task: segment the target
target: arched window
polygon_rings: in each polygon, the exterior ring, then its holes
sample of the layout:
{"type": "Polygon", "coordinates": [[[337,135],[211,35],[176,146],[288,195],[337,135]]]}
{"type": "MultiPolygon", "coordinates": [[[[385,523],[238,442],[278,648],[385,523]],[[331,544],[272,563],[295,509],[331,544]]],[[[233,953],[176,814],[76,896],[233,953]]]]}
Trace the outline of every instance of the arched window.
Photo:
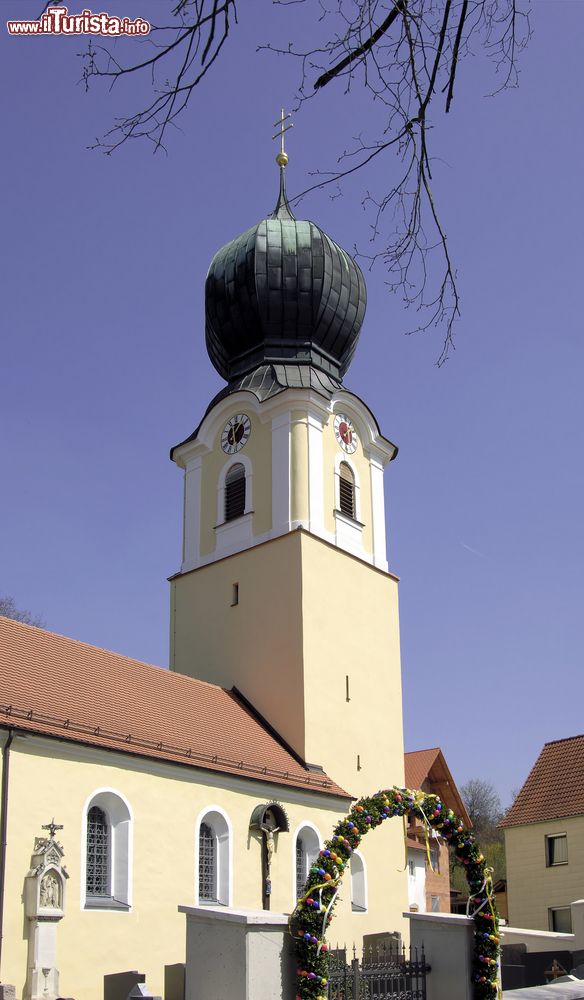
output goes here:
{"type": "Polygon", "coordinates": [[[355,506],[355,480],[353,472],[347,462],[341,462],[339,468],[339,508],[342,513],[354,519],[356,515],[355,506]]]}
{"type": "Polygon", "coordinates": [[[351,857],[350,865],[351,885],[351,908],[353,912],[367,912],[367,884],[365,864],[363,859],[359,852],[354,851],[351,857]]]}
{"type": "Polygon", "coordinates": [[[227,815],[217,806],[202,813],[199,819],[196,837],[196,902],[200,905],[230,905],[231,895],[231,827],[227,815]]]}
{"type": "Polygon", "coordinates": [[[111,790],[102,790],[94,794],[86,805],[84,825],[84,851],[85,871],[82,880],[82,905],[86,908],[129,909],[131,902],[131,817],[129,805],[121,795],[111,790]]]}
{"type": "Polygon", "coordinates": [[[232,465],[227,472],[225,479],[224,502],[224,521],[230,521],[243,515],[245,511],[246,497],[246,479],[244,465],[238,462],[232,465]]]}
{"type": "Polygon", "coordinates": [[[300,898],[311,866],[317,857],[320,849],[320,841],[318,833],[313,827],[305,825],[299,829],[296,837],[295,848],[295,889],[296,899],[300,898]]]}
{"type": "Polygon", "coordinates": [[[87,821],[87,849],[86,872],[86,888],[87,896],[110,896],[110,874],[111,870],[110,861],[110,826],[105,812],[97,806],[93,806],[88,810],[87,821]]]}

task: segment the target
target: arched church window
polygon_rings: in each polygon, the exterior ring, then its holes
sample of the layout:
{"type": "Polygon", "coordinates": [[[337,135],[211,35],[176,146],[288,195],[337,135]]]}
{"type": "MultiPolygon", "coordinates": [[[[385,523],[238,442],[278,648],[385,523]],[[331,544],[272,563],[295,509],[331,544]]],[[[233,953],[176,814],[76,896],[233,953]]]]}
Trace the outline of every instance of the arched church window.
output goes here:
{"type": "Polygon", "coordinates": [[[129,909],[131,901],[131,815],[128,803],[119,793],[106,789],[95,793],[87,803],[85,815],[85,872],[81,874],[84,888],[84,906],[89,909],[129,909]]]}
{"type": "Polygon", "coordinates": [[[196,902],[201,905],[215,904],[229,906],[231,899],[231,825],[227,816],[219,806],[215,806],[201,814],[196,833],[196,852],[195,863],[196,880],[195,884],[196,894],[196,902]]]}
{"type": "Polygon", "coordinates": [[[351,908],[353,912],[367,912],[367,885],[365,863],[359,852],[354,851],[351,857],[350,865],[351,885],[351,908]]]}
{"type": "Polygon", "coordinates": [[[245,511],[246,495],[246,479],[244,466],[240,463],[235,463],[228,469],[225,479],[224,504],[224,518],[227,522],[243,515],[245,511]]]}
{"type": "Polygon", "coordinates": [[[310,867],[318,856],[320,848],[320,842],[318,834],[312,827],[304,826],[299,830],[296,838],[295,851],[295,885],[296,899],[300,898],[309,873],[310,867]]]}
{"type": "Polygon", "coordinates": [[[217,902],[217,844],[215,835],[211,827],[205,823],[201,823],[199,833],[199,902],[217,902]]]}
{"type": "Polygon", "coordinates": [[[87,826],[86,892],[88,896],[110,896],[110,828],[106,813],[96,805],[88,810],[87,826]]]}
{"type": "Polygon", "coordinates": [[[355,517],[355,478],[351,467],[345,462],[341,462],[339,469],[339,508],[342,513],[354,519],[355,517]]]}

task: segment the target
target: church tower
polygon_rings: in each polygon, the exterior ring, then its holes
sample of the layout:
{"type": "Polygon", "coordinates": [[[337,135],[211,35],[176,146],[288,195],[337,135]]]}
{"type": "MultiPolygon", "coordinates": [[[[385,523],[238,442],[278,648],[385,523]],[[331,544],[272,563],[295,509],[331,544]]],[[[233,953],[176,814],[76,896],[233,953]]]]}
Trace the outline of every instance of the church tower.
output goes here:
{"type": "Polygon", "coordinates": [[[171,451],[171,458],[184,472],[183,550],[181,570],[171,578],[171,669],[229,688],[235,687],[310,767],[323,767],[350,793],[358,795],[403,782],[403,747],[397,580],[387,569],[383,471],[398,449],[382,435],[367,404],[344,387],[343,380],[357,345],[366,307],[366,286],[359,265],[315,223],[294,218],[285,192],[286,153],[279,154],[280,192],[274,212],[220,249],[211,262],[206,283],[206,343],[210,359],[227,384],[211,402],[197,430],[171,451]]]}

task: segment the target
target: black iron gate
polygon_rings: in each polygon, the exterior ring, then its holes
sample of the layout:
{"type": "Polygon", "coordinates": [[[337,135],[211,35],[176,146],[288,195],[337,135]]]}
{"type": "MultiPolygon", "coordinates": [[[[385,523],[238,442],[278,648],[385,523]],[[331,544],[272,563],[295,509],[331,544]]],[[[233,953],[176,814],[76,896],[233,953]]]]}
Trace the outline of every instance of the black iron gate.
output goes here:
{"type": "Polygon", "coordinates": [[[329,959],[328,992],[329,1000],[426,1000],[426,975],[430,968],[426,963],[423,947],[420,952],[410,947],[408,958],[404,947],[387,948],[386,946],[368,947],[360,961],[356,956],[356,950],[353,946],[353,959],[348,962],[346,949],[331,950],[329,959]]]}

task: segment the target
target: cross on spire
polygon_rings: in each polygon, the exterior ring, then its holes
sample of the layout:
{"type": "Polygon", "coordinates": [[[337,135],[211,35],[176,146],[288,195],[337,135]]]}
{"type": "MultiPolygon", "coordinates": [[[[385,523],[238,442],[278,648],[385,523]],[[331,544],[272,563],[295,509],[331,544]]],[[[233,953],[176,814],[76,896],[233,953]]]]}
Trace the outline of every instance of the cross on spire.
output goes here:
{"type": "Polygon", "coordinates": [[[272,137],[272,139],[280,138],[281,142],[281,148],[276,157],[276,161],[280,167],[285,167],[287,164],[289,159],[284,146],[284,136],[285,132],[292,128],[294,123],[292,122],[285,126],[285,122],[292,117],[291,113],[285,114],[284,109],[282,107],[280,120],[273,124],[276,129],[279,125],[279,129],[272,137]]]}
{"type": "Polygon", "coordinates": [[[48,830],[50,834],[50,839],[54,839],[56,831],[63,829],[63,825],[56,824],[53,817],[52,821],[48,824],[42,826],[42,830],[48,830]]]}

